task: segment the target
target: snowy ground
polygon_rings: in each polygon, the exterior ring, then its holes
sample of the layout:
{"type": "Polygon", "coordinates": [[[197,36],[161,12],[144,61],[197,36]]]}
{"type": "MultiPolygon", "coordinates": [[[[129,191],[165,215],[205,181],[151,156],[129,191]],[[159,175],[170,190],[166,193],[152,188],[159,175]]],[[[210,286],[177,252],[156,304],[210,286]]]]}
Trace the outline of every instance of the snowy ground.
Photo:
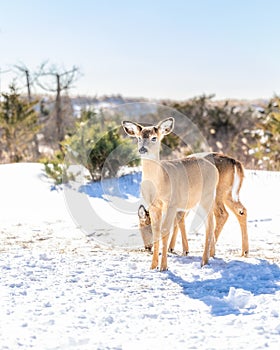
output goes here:
{"type": "MultiPolygon", "coordinates": [[[[71,208],[63,190],[51,191],[51,184],[44,176],[41,164],[0,165],[0,349],[224,349],[280,349],[280,212],[278,200],[280,196],[280,173],[254,172],[247,171],[241,197],[249,212],[250,258],[240,258],[241,246],[241,236],[236,219],[231,216],[217,244],[215,259],[211,259],[210,265],[200,269],[200,261],[203,248],[203,233],[189,233],[190,256],[172,255],[168,257],[169,271],[162,273],[149,270],[151,255],[136,248],[139,237],[135,208],[139,204],[130,191],[125,204],[134,208],[128,216],[118,209],[124,204],[115,197],[113,203],[91,193],[88,201],[98,214],[105,217],[101,220],[90,218],[86,222],[76,217],[76,209],[71,208]],[[117,244],[112,239],[116,236],[119,243],[133,248],[114,248],[117,244]],[[124,242],[119,232],[129,233],[131,240],[124,242]],[[110,222],[108,227],[102,228],[105,219],[110,222]]],[[[80,193],[74,199],[78,202],[85,193],[80,193]]],[[[130,186],[138,186],[137,178],[130,186]]]]}

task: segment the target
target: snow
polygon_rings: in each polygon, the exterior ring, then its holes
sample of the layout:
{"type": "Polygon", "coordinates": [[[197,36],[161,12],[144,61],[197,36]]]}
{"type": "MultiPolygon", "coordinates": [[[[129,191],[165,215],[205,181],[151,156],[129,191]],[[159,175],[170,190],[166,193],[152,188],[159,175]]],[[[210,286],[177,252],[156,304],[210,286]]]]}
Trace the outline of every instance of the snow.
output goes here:
{"type": "MultiPolygon", "coordinates": [[[[76,191],[75,186],[53,189],[52,182],[45,177],[42,164],[9,164],[0,166],[0,333],[0,349],[238,349],[280,349],[280,212],[278,200],[280,193],[280,172],[248,171],[239,197],[248,209],[248,225],[250,244],[249,258],[241,258],[241,235],[236,219],[231,215],[217,243],[215,258],[210,260],[210,264],[201,268],[200,263],[204,239],[203,230],[189,233],[190,256],[184,257],[177,255],[168,255],[168,272],[150,271],[151,255],[143,250],[137,223],[137,209],[139,205],[139,173],[132,174],[118,181],[113,179],[106,188],[106,195],[90,186],[83,184],[76,191]]],[[[177,252],[181,249],[178,236],[177,252]]]]}

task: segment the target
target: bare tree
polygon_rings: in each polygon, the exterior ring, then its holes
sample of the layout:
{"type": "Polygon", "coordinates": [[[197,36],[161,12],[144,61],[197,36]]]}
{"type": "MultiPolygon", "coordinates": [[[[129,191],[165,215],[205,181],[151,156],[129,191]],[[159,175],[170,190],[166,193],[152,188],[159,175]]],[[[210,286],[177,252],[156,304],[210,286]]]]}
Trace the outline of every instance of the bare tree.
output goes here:
{"type": "MultiPolygon", "coordinates": [[[[32,86],[35,79],[34,74],[31,77],[30,70],[24,63],[21,63],[13,66],[24,75],[26,82],[26,83],[25,87],[27,88],[27,92],[28,102],[30,103],[32,102],[31,87],[32,86]]],[[[33,140],[33,141],[35,145],[34,150],[34,154],[35,158],[38,158],[40,154],[39,149],[39,143],[37,137],[37,136],[35,133],[33,140]]]]}
{"type": "Polygon", "coordinates": [[[74,82],[78,79],[79,73],[79,67],[73,66],[70,70],[66,70],[63,68],[59,68],[53,65],[48,67],[47,62],[42,64],[36,76],[37,85],[41,88],[46,91],[55,93],[56,96],[55,101],[55,115],[56,123],[57,137],[59,144],[64,138],[63,117],[62,108],[62,95],[63,91],[66,91],[73,87],[74,82]]]}
{"type": "Polygon", "coordinates": [[[31,79],[30,70],[22,63],[19,65],[15,65],[14,67],[18,70],[24,74],[26,82],[26,86],[27,90],[28,101],[31,102],[32,98],[31,93],[31,86],[33,83],[34,79],[32,77],[31,79]]]}

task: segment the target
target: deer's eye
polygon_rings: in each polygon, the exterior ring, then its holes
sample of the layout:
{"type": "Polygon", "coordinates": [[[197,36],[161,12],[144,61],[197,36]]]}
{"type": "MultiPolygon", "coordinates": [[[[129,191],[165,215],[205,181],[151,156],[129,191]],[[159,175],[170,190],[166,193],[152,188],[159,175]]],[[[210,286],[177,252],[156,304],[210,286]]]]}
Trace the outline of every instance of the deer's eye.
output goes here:
{"type": "Polygon", "coordinates": [[[156,142],[157,141],[157,137],[152,137],[151,140],[152,142],[156,142]]]}

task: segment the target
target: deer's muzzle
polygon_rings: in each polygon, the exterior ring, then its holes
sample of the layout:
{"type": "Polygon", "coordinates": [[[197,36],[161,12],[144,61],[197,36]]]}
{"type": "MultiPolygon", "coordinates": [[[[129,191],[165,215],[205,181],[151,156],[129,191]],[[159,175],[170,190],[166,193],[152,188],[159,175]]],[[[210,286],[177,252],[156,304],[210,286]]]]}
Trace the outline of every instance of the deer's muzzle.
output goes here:
{"type": "Polygon", "coordinates": [[[148,151],[143,145],[139,150],[140,155],[141,154],[144,154],[148,152],[148,151]]]}

